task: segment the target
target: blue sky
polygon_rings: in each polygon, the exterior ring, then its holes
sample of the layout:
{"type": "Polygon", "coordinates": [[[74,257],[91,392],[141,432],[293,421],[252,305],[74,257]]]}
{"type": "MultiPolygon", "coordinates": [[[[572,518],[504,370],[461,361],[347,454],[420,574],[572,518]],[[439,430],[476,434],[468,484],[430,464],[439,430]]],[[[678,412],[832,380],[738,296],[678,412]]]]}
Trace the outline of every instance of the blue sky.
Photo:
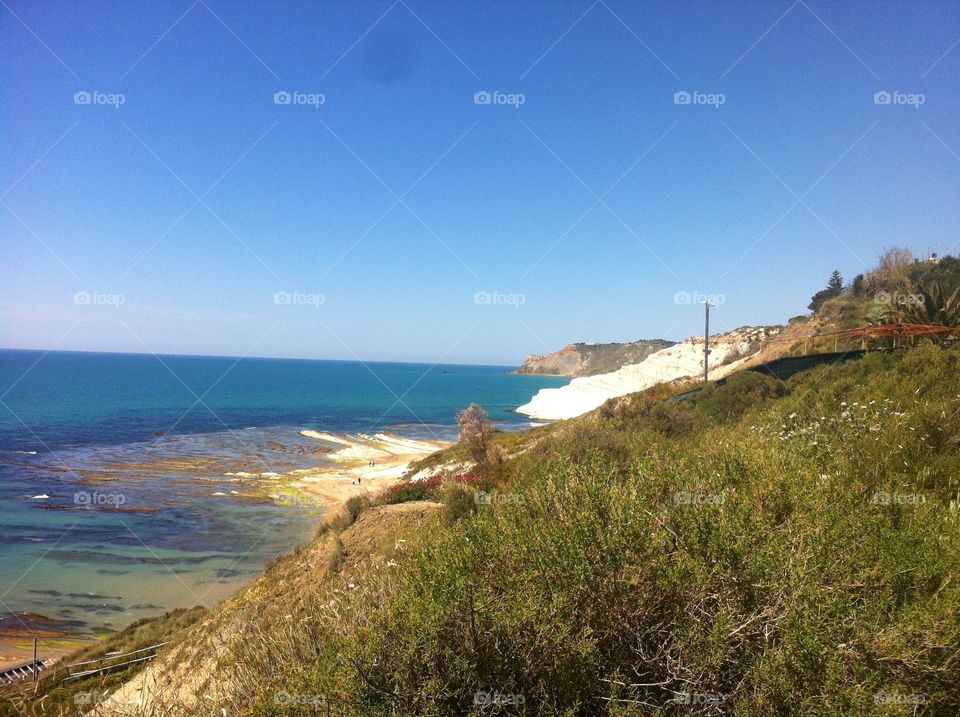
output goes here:
{"type": "Polygon", "coordinates": [[[702,3],[369,1],[269,4],[216,0],[122,3],[3,1],[0,14],[0,346],[30,348],[509,364],[578,340],[680,339],[701,329],[702,309],[676,296],[719,295],[713,327],[779,323],[801,312],[835,267],[848,278],[869,267],[887,245],[955,254],[960,236],[960,7],[950,3],[706,2],[702,3]],[[300,104],[275,104],[276,92],[298,93],[300,104]],[[475,103],[477,92],[500,93],[492,103],[475,103]],[[876,92],[891,92],[892,103],[876,104],[876,92]]]}

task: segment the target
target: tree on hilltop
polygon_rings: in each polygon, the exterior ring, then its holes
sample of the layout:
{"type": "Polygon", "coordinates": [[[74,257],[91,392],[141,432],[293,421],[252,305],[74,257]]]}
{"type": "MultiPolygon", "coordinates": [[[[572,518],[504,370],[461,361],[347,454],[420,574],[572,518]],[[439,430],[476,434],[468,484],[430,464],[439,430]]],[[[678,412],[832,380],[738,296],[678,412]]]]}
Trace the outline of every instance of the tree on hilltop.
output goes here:
{"type": "Polygon", "coordinates": [[[478,403],[471,403],[468,407],[458,413],[456,419],[460,430],[458,440],[468,444],[472,458],[478,465],[484,465],[488,463],[488,439],[493,430],[487,417],[487,413],[478,403]]]}
{"type": "Polygon", "coordinates": [[[835,296],[839,296],[842,292],[844,287],[842,275],[838,270],[834,270],[832,273],[827,285],[827,289],[831,290],[835,296]]]}
{"type": "Polygon", "coordinates": [[[858,297],[863,296],[866,292],[866,282],[864,274],[858,274],[854,278],[850,288],[853,294],[858,297]]]}
{"type": "Polygon", "coordinates": [[[892,293],[897,292],[908,292],[912,286],[910,275],[910,270],[914,262],[914,255],[911,250],[899,247],[893,247],[886,250],[879,258],[877,267],[868,273],[866,279],[866,289],[869,294],[876,294],[880,292],[892,293]]]}
{"type": "Polygon", "coordinates": [[[827,301],[840,295],[843,290],[843,281],[841,273],[837,270],[834,270],[829,279],[826,288],[819,291],[811,298],[811,302],[808,306],[808,309],[815,312],[827,301]]]}

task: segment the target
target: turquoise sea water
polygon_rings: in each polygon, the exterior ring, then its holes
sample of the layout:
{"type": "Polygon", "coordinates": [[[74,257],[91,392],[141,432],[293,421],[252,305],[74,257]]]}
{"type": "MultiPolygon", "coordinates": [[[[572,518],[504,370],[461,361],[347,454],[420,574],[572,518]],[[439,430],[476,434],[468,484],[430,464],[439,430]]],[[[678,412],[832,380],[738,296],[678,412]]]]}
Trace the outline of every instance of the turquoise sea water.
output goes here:
{"type": "Polygon", "coordinates": [[[230,474],[277,473],[324,464],[321,445],[298,435],[305,428],[336,432],[391,431],[416,437],[453,438],[455,412],[476,400],[505,428],[528,424],[514,409],[544,387],[563,385],[567,379],[510,375],[508,367],[493,367],[207,357],[161,356],[0,350],[0,627],[24,627],[37,614],[62,622],[81,635],[116,629],[133,620],[177,606],[215,603],[257,572],[266,560],[309,539],[318,513],[297,501],[279,504],[249,495],[249,482],[230,474]]]}

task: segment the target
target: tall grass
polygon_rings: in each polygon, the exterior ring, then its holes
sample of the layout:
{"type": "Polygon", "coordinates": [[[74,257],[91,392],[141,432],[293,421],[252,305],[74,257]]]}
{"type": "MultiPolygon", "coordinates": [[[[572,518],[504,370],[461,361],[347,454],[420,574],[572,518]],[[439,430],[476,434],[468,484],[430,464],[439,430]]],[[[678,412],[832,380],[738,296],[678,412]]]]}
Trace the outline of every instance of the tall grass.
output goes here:
{"type": "MultiPolygon", "coordinates": [[[[695,401],[663,403],[638,395],[553,431],[528,453],[508,463],[507,500],[479,506],[398,565],[388,584],[370,593],[354,590],[317,613],[315,655],[269,687],[333,700],[347,714],[461,714],[660,715],[689,714],[783,715],[960,714],[960,351],[930,346],[799,374],[787,384],[750,376],[708,391],[695,401]]],[[[260,714],[309,714],[310,704],[278,705],[265,689],[251,711],[260,714]]]]}

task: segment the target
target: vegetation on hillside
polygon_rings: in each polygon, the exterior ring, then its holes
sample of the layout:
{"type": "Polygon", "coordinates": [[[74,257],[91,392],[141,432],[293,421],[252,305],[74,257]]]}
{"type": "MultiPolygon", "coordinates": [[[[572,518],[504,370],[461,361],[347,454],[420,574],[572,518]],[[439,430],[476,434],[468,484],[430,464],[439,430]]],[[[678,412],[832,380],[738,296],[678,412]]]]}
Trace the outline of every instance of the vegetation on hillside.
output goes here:
{"type": "Polygon", "coordinates": [[[277,659],[277,671],[250,709],[256,714],[311,714],[306,695],[327,701],[349,714],[465,714],[668,715],[688,713],[754,715],[811,714],[956,714],[960,709],[960,422],[960,351],[927,344],[910,351],[871,355],[859,361],[805,372],[785,384],[757,375],[741,375],[691,401],[662,401],[641,393],[554,428],[525,453],[503,464],[502,499],[483,504],[415,552],[370,590],[344,592],[332,608],[317,614],[306,663],[277,659]],[[278,705],[276,693],[302,696],[278,705]]]}
{"type": "Polygon", "coordinates": [[[891,338],[848,336],[837,337],[836,333],[869,326],[906,323],[960,327],[960,258],[949,256],[917,260],[910,250],[894,247],[882,253],[874,270],[857,276],[845,286],[838,271],[833,272],[826,287],[813,295],[810,305],[812,316],[794,318],[780,345],[781,353],[785,355],[859,348],[891,347],[898,342],[891,338]],[[792,334],[798,338],[793,344],[783,341],[792,334]]]}
{"type": "MultiPolygon", "coordinates": [[[[149,663],[143,661],[89,676],[65,680],[66,672],[59,671],[43,676],[34,694],[34,684],[22,685],[20,690],[0,700],[0,715],[7,716],[39,715],[78,716],[95,709],[114,689],[132,678],[149,663]]],[[[127,654],[163,643],[174,638],[206,615],[208,610],[200,606],[189,609],[176,609],[157,617],[138,620],[120,631],[75,652],[63,660],[63,664],[94,663],[77,669],[82,671],[96,668],[102,659],[107,664],[121,664],[124,660],[109,660],[113,656],[127,654]]],[[[131,656],[130,661],[144,655],[131,656]]]]}
{"type": "MultiPolygon", "coordinates": [[[[960,348],[924,341],[911,349],[873,353],[859,360],[802,372],[786,382],[748,371],[678,401],[691,382],[663,384],[609,402],[581,418],[521,432],[493,431],[479,405],[460,414],[461,443],[412,465],[411,472],[435,473],[425,481],[401,482],[374,500],[353,498],[327,520],[314,543],[281,560],[176,646],[202,674],[200,698],[239,715],[396,715],[740,715],[960,715],[960,348]],[[212,665],[206,651],[230,646],[212,665]]],[[[948,319],[960,285],[960,261],[918,262],[902,250],[890,250],[876,268],[846,286],[836,271],[813,317],[792,321],[787,330],[831,332],[862,325],[882,293],[927,291],[923,307],[939,322],[948,319]]],[[[177,710],[177,694],[151,708],[154,714],[196,714],[197,702],[177,710]]],[[[50,698],[69,706],[70,694],[50,698]]]]}
{"type": "Polygon", "coordinates": [[[568,345],[559,351],[543,355],[530,355],[515,372],[519,374],[533,374],[567,376],[573,377],[588,376],[612,372],[626,365],[640,363],[653,353],[673,345],[674,342],[660,339],[621,343],[576,343],[568,345]]]}

